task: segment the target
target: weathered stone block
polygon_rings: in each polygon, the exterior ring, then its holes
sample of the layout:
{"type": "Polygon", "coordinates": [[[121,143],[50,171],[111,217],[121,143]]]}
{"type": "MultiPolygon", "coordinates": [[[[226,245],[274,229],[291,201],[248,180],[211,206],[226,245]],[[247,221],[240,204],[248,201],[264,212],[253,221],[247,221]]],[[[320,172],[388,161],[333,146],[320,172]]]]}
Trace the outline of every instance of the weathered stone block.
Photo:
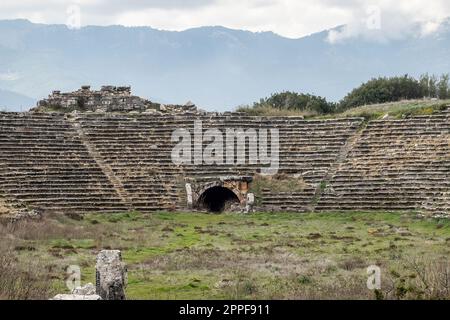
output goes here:
{"type": "Polygon", "coordinates": [[[96,292],[103,300],[125,300],[125,289],[127,280],[126,277],[126,267],[122,261],[121,252],[118,250],[103,250],[97,255],[96,272],[96,292]]]}
{"type": "Polygon", "coordinates": [[[88,295],[70,294],[59,294],[54,297],[50,300],[102,300],[100,296],[98,295],[88,295]]]}
{"type": "Polygon", "coordinates": [[[75,295],[94,295],[96,294],[96,290],[95,286],[91,283],[89,283],[84,286],[76,288],[72,291],[72,294],[75,295]]]}

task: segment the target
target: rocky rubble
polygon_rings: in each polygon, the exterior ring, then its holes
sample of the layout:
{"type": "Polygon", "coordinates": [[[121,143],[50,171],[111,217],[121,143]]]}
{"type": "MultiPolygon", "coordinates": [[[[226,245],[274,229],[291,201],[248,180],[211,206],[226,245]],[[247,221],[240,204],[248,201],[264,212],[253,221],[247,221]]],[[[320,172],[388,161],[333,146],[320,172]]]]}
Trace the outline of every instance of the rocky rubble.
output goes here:
{"type": "Polygon", "coordinates": [[[40,100],[35,108],[31,109],[31,112],[61,112],[65,113],[70,112],[91,112],[102,113],[106,112],[129,113],[169,114],[202,113],[191,101],[183,105],[166,105],[152,102],[146,99],[131,94],[131,87],[125,86],[103,86],[99,91],[91,90],[90,86],[83,86],[78,90],[73,92],[63,93],[57,89],[50,94],[47,99],[40,100]]]}
{"type": "Polygon", "coordinates": [[[100,296],[96,294],[96,290],[95,286],[91,283],[89,283],[84,286],[78,287],[73,290],[71,294],[59,294],[52,298],[51,300],[103,300],[100,296]]]}
{"type": "Polygon", "coordinates": [[[14,214],[10,216],[10,219],[14,221],[25,220],[41,220],[42,218],[42,213],[40,210],[36,209],[20,209],[14,214]]]}
{"type": "Polygon", "coordinates": [[[10,222],[14,222],[22,220],[42,220],[42,214],[41,210],[35,209],[29,209],[22,205],[18,204],[12,204],[0,199],[0,219],[4,221],[10,222]]]}

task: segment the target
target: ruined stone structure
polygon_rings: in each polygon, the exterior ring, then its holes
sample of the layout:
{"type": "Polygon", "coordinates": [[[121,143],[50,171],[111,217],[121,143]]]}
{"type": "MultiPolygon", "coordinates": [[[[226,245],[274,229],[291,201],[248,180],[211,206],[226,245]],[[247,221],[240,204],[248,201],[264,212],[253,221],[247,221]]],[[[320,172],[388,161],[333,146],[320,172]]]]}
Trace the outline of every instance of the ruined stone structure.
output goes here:
{"type": "Polygon", "coordinates": [[[125,290],[127,283],[127,270],[125,265],[122,261],[121,252],[118,250],[103,250],[97,255],[96,270],[96,285],[89,283],[83,286],[73,289],[70,294],[58,294],[50,300],[125,300],[125,290]]]}
{"type": "Polygon", "coordinates": [[[121,252],[118,250],[103,250],[97,255],[96,272],[96,293],[104,300],[125,300],[125,289],[127,281],[126,268],[122,261],[121,252]]]}
{"type": "Polygon", "coordinates": [[[201,114],[161,115],[97,113],[73,114],[51,113],[0,113],[0,203],[41,210],[45,212],[117,212],[131,209],[146,212],[158,210],[186,210],[191,207],[198,210],[220,211],[228,201],[244,207],[254,198],[256,209],[299,212],[308,211],[374,210],[412,210],[442,212],[450,212],[450,112],[444,112],[439,114],[406,118],[402,120],[377,120],[366,123],[360,118],[324,120],[305,120],[294,117],[253,117],[240,114],[201,114]],[[174,164],[171,159],[171,152],[175,144],[170,138],[176,128],[194,129],[194,120],[202,120],[204,131],[213,128],[278,128],[280,145],[280,170],[274,180],[277,184],[286,180],[290,188],[281,191],[270,184],[255,183],[261,168],[259,164],[225,165],[174,164]]]}
{"type": "Polygon", "coordinates": [[[41,100],[37,103],[37,107],[30,110],[33,112],[46,112],[50,111],[65,112],[79,111],[80,112],[132,112],[165,114],[166,113],[174,114],[179,113],[194,113],[199,112],[193,103],[189,102],[184,105],[165,105],[153,102],[131,94],[131,87],[125,86],[118,87],[114,86],[104,86],[98,91],[91,90],[90,86],[82,86],[79,90],[72,92],[66,93],[56,90],[46,99],[41,100]]]}

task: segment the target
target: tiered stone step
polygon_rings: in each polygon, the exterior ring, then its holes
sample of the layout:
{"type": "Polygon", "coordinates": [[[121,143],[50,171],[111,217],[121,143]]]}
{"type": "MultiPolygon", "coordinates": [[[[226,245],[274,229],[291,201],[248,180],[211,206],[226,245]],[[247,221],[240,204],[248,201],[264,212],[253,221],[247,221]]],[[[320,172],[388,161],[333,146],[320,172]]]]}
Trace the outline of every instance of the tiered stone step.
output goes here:
{"type": "Polygon", "coordinates": [[[280,165],[278,173],[304,180],[306,187],[302,192],[276,192],[265,189],[259,202],[264,206],[279,211],[306,211],[318,200],[316,210],[411,210],[422,209],[448,212],[450,183],[449,112],[431,116],[423,116],[400,120],[378,120],[369,123],[345,159],[336,162],[348,139],[354,135],[363,119],[316,120],[308,121],[293,117],[264,118],[225,114],[203,116],[195,115],[164,116],[84,114],[70,121],[60,114],[34,114],[0,113],[0,195],[9,201],[46,210],[87,212],[92,211],[110,212],[127,210],[128,206],[112,182],[109,172],[120,181],[133,208],[142,211],[169,210],[184,210],[186,198],[184,184],[185,179],[207,182],[228,175],[252,176],[260,171],[261,164],[225,165],[173,165],[171,153],[175,143],[171,141],[173,131],[182,128],[193,131],[194,120],[202,120],[203,131],[213,128],[224,132],[228,129],[280,129],[280,165]],[[333,164],[332,176],[320,199],[316,199],[317,186],[322,182],[333,164]],[[93,146],[99,155],[93,156],[86,143],[93,146]],[[74,124],[79,124],[83,134],[75,129],[74,124]],[[109,166],[107,175],[101,162],[109,166]]]}
{"type": "Polygon", "coordinates": [[[7,198],[31,208],[39,208],[45,211],[59,211],[64,212],[71,211],[82,212],[95,211],[110,212],[127,210],[112,187],[74,132],[73,128],[60,114],[0,113],[0,191],[7,198]]]}
{"type": "Polygon", "coordinates": [[[311,210],[310,206],[315,194],[316,188],[311,185],[300,192],[276,192],[273,190],[267,189],[263,189],[262,192],[261,204],[259,209],[264,211],[291,212],[306,212],[311,210]]]}
{"type": "MultiPolygon", "coordinates": [[[[211,128],[218,129],[224,134],[227,129],[262,129],[278,128],[280,133],[280,166],[279,173],[300,176],[306,183],[317,184],[324,176],[348,138],[358,129],[362,119],[353,119],[314,121],[306,121],[299,118],[269,118],[229,115],[201,116],[166,116],[162,117],[135,115],[94,115],[81,115],[77,120],[89,141],[102,156],[122,182],[133,200],[135,207],[141,210],[164,210],[185,207],[185,202],[180,202],[180,199],[185,199],[184,178],[216,180],[218,177],[231,175],[252,176],[260,171],[261,164],[229,165],[196,165],[192,164],[174,165],[171,156],[172,150],[176,143],[171,141],[172,133],[177,129],[187,129],[193,134],[194,120],[202,120],[203,132],[211,128]]],[[[305,206],[301,204],[291,207],[299,210],[305,206]]],[[[311,200],[311,192],[301,196],[311,200]]],[[[190,152],[194,155],[193,144],[190,152]]],[[[210,142],[203,142],[205,147],[210,142]]],[[[302,198],[298,194],[297,201],[302,198]]],[[[248,145],[246,155],[248,160],[248,145]]]]}
{"type": "Polygon", "coordinates": [[[429,116],[422,116],[399,120],[380,120],[370,122],[358,142],[332,178],[315,210],[431,210],[439,210],[439,206],[449,206],[445,202],[439,205],[432,206],[440,202],[432,199],[444,199],[443,194],[450,189],[450,125],[449,116],[445,114],[429,116]]]}

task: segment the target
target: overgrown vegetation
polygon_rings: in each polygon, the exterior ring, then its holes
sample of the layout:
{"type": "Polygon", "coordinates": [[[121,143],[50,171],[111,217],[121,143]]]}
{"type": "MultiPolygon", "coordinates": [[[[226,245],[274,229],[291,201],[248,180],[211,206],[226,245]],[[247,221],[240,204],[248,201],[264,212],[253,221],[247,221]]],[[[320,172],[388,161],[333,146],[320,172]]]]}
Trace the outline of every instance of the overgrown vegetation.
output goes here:
{"type": "Polygon", "coordinates": [[[254,103],[252,107],[245,106],[238,108],[237,112],[246,112],[255,115],[262,112],[270,112],[270,110],[280,110],[287,111],[302,112],[307,115],[324,114],[330,113],[334,111],[336,107],[336,104],[328,102],[325,98],[309,94],[301,94],[287,91],[276,94],[272,94],[270,97],[262,99],[258,102],[254,103]]]}
{"type": "MultiPolygon", "coordinates": [[[[251,106],[243,106],[238,108],[237,111],[253,115],[276,116],[301,116],[308,117],[337,116],[348,111],[364,106],[365,110],[364,117],[369,119],[381,116],[375,108],[381,104],[404,101],[411,101],[420,99],[427,108],[431,107],[440,107],[440,104],[450,98],[450,91],[449,74],[444,74],[439,77],[432,75],[425,74],[416,79],[407,75],[399,77],[386,77],[374,78],[358,87],[353,90],[338,103],[329,102],[324,98],[317,96],[292,92],[284,92],[273,94],[269,97],[261,100],[251,106]]],[[[405,113],[409,110],[403,109],[405,113]]]]}
{"type": "Polygon", "coordinates": [[[15,242],[15,234],[18,229],[22,229],[25,225],[21,222],[20,226],[16,225],[0,226],[0,300],[20,300],[41,299],[49,297],[54,293],[52,289],[52,280],[49,272],[53,265],[49,264],[41,263],[41,259],[38,257],[31,259],[27,256],[36,250],[35,246],[31,244],[26,244],[21,241],[15,242]],[[27,258],[22,259],[23,255],[27,258]]]}
{"type": "Polygon", "coordinates": [[[417,219],[414,214],[384,213],[368,213],[278,214],[258,213],[250,215],[232,214],[213,215],[194,213],[161,213],[147,215],[136,213],[108,214],[90,214],[76,220],[61,216],[48,217],[42,222],[27,222],[0,227],[1,254],[0,297],[4,299],[17,299],[48,298],[57,293],[65,292],[66,268],[70,265],[80,265],[82,272],[82,284],[95,281],[95,257],[100,249],[121,249],[128,268],[127,298],[136,299],[443,299],[450,299],[449,286],[450,224],[448,220],[417,219]],[[381,290],[376,292],[366,289],[368,265],[378,265],[382,272],[381,290]]]}
{"type": "Polygon", "coordinates": [[[430,76],[426,74],[421,76],[418,80],[407,75],[402,77],[380,78],[373,79],[350,92],[340,103],[336,111],[343,111],[360,106],[405,100],[409,100],[423,98],[431,98],[448,99],[450,91],[449,82],[449,74],[443,75],[439,79],[435,76],[430,76]]]}
{"type": "Polygon", "coordinates": [[[398,119],[412,116],[429,115],[441,112],[450,106],[450,99],[448,100],[439,100],[435,101],[431,100],[409,100],[390,103],[369,105],[349,109],[341,113],[325,116],[323,118],[335,117],[339,118],[350,117],[362,117],[368,120],[379,119],[385,116],[398,119]]]}
{"type": "Polygon", "coordinates": [[[255,194],[256,199],[261,199],[262,195],[263,189],[269,189],[273,192],[301,192],[305,189],[306,185],[302,177],[295,178],[293,177],[281,174],[277,174],[272,176],[256,175],[254,177],[251,186],[251,192],[255,194]]]}

